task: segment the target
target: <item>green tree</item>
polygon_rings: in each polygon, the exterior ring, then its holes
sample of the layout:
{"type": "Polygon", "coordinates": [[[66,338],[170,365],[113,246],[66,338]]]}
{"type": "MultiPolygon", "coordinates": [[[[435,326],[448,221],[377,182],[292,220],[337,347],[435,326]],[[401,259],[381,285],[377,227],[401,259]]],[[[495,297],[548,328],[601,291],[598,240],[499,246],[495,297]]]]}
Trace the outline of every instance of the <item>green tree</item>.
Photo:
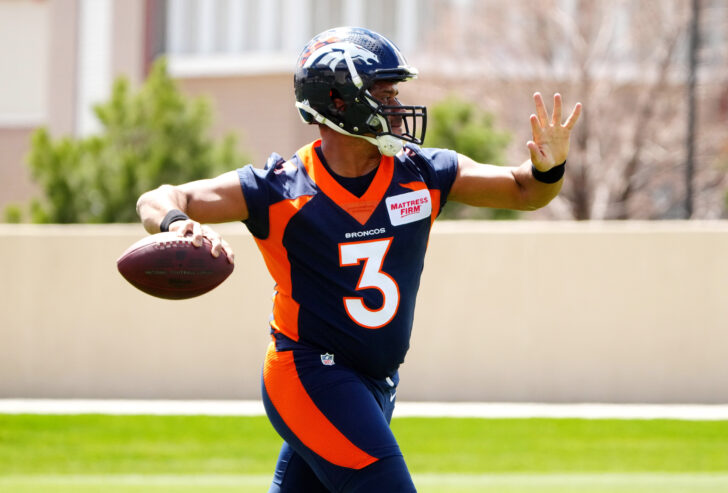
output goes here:
{"type": "MultiPolygon", "coordinates": [[[[84,138],[65,137],[54,141],[44,127],[33,134],[29,163],[32,176],[43,192],[43,196],[32,200],[30,206],[31,221],[43,223],[104,223],[137,221],[135,206],[138,196],[145,191],[166,183],[179,183],[213,176],[246,163],[248,159],[237,150],[236,139],[231,134],[216,142],[208,134],[212,117],[209,103],[203,98],[187,99],[167,73],[165,60],[160,59],[153,67],[145,83],[134,93],[125,78],[115,80],[110,100],[93,108],[103,130],[97,135],[84,138]]],[[[18,220],[17,206],[6,209],[6,220],[18,220]]]]}
{"type": "MultiPolygon", "coordinates": [[[[449,97],[434,105],[429,113],[427,136],[425,144],[432,147],[448,148],[468,156],[479,162],[486,163],[500,163],[504,161],[504,152],[511,136],[506,132],[501,132],[494,129],[494,116],[471,103],[454,96],[449,97]]],[[[477,208],[450,202],[443,210],[443,217],[449,219],[514,219],[518,217],[517,211],[497,209],[477,208]]]]}

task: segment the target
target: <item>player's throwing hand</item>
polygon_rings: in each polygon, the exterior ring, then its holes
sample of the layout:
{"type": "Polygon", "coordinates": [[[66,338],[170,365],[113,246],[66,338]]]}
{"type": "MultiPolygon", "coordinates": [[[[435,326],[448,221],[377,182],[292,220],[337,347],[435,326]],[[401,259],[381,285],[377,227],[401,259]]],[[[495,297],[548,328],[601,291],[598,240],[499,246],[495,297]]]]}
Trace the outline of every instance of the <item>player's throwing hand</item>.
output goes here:
{"type": "Polygon", "coordinates": [[[213,257],[218,257],[222,251],[224,252],[229,262],[234,264],[234,253],[229,243],[222,238],[222,236],[213,229],[196,221],[187,218],[186,220],[173,222],[169,227],[169,231],[175,232],[182,236],[191,236],[194,246],[198,247],[202,245],[203,238],[208,238],[212,244],[211,253],[213,257]]]}

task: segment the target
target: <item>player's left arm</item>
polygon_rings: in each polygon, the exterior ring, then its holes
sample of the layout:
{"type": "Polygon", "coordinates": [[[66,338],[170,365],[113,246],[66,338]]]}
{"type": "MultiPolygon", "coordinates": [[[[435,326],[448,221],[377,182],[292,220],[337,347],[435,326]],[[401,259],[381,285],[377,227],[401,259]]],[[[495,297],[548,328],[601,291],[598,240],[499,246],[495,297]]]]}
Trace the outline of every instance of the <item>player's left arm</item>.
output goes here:
{"type": "Polygon", "coordinates": [[[535,210],[548,204],[560,192],[563,182],[563,176],[552,183],[544,183],[558,177],[559,165],[565,162],[568,154],[570,134],[581,113],[581,104],[577,103],[566,121],[562,125],[562,100],[558,93],[554,95],[554,105],[553,116],[549,118],[542,96],[536,92],[534,99],[536,106],[536,114],[531,115],[530,120],[533,137],[527,144],[531,158],[518,167],[505,167],[478,163],[464,155],[458,154],[458,172],[447,199],[475,206],[520,210],[535,210]],[[535,168],[540,180],[535,177],[531,167],[535,168]]]}

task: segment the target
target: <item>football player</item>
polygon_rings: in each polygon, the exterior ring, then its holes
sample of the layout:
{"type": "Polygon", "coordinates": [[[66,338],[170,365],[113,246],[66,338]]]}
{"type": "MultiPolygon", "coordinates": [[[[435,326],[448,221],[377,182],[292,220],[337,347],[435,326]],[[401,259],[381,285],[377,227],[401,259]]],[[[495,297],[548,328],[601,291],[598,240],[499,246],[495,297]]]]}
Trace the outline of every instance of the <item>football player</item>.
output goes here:
{"type": "Polygon", "coordinates": [[[404,105],[398,100],[398,85],[418,75],[391,41],[367,28],[334,28],[316,36],[305,46],[297,62],[294,81],[297,108],[305,123],[318,125],[321,138],[300,148],[289,160],[273,153],[262,170],[249,165],[214,178],[174,186],[164,185],[141,196],[136,207],[147,232],[171,231],[192,235],[197,245],[206,237],[213,241],[213,254],[234,258],[230,246],[207,224],[242,220],[253,236],[275,282],[274,308],[270,321],[271,338],[262,375],[262,396],[269,419],[284,441],[270,491],[307,493],[330,492],[412,492],[416,490],[390,426],[398,381],[398,369],[408,349],[418,288],[431,225],[448,200],[486,207],[532,210],[545,206],[561,189],[571,133],[582,108],[578,103],[563,124],[561,97],[556,93],[550,118],[541,95],[534,94],[536,113],[529,118],[534,139],[527,143],[530,159],[518,167],[503,167],[483,164],[449,150],[420,147],[425,137],[427,115],[425,107],[404,105]]]}

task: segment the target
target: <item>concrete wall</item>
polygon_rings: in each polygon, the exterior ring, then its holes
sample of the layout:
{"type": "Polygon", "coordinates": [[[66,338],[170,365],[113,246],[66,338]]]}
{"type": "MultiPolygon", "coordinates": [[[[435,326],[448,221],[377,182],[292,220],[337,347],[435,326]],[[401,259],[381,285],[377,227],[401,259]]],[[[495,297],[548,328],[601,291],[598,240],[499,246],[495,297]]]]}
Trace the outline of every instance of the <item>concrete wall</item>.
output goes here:
{"type": "MultiPolygon", "coordinates": [[[[418,304],[412,347],[402,370],[401,400],[469,400],[571,402],[728,402],[728,223],[523,223],[437,223],[431,240],[418,304]]],[[[172,302],[147,296],[127,284],[116,271],[115,258],[144,233],[141,226],[0,226],[0,304],[0,397],[195,398],[259,398],[259,370],[268,339],[267,321],[272,284],[251,237],[238,224],[219,227],[236,250],[238,261],[233,276],[216,290],[197,299],[172,302]]]]}

